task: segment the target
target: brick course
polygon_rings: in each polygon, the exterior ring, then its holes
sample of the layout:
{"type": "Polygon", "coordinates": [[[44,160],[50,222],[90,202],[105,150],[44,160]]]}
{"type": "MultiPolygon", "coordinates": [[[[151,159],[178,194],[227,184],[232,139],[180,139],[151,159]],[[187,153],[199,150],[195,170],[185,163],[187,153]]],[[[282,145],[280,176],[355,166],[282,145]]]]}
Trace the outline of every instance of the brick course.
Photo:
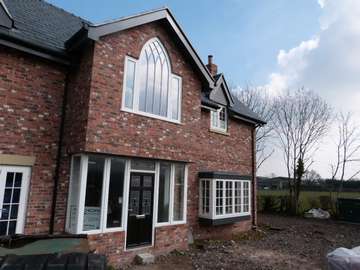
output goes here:
{"type": "Polygon", "coordinates": [[[58,146],[59,130],[66,71],[63,67],[17,51],[0,46],[0,128],[1,132],[0,141],[0,154],[12,154],[32,156],[36,156],[36,162],[32,169],[25,232],[29,234],[36,233],[47,233],[49,229],[49,224],[56,157],[58,146]]]}

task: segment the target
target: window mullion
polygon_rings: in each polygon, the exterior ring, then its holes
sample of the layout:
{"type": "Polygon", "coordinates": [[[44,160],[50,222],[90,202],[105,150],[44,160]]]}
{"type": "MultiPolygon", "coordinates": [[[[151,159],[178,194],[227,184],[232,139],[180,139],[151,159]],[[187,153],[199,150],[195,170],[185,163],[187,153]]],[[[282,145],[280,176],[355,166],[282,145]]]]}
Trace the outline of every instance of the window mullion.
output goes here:
{"type": "Polygon", "coordinates": [[[222,180],[221,180],[223,184],[222,187],[222,195],[223,199],[222,204],[223,202],[222,209],[223,207],[222,211],[223,210],[222,214],[225,215],[226,213],[226,181],[222,180]]]}
{"type": "Polygon", "coordinates": [[[88,161],[88,156],[82,155],[80,165],[81,163],[80,174],[80,192],[77,207],[78,205],[77,218],[77,228],[76,233],[80,234],[83,230],[84,209],[85,205],[85,201],[86,189],[87,181],[88,161]]]}
{"type": "Polygon", "coordinates": [[[235,214],[235,181],[232,181],[232,214],[235,214]]]}
{"type": "Polygon", "coordinates": [[[102,198],[101,211],[100,230],[102,230],[106,229],[107,219],[108,203],[109,190],[110,178],[111,162],[111,158],[106,158],[105,161],[104,166],[103,183],[102,198]]]}
{"type": "Polygon", "coordinates": [[[173,223],[173,219],[174,203],[174,197],[175,179],[175,165],[173,164],[171,164],[170,181],[170,204],[169,219],[169,223],[173,223]]]}

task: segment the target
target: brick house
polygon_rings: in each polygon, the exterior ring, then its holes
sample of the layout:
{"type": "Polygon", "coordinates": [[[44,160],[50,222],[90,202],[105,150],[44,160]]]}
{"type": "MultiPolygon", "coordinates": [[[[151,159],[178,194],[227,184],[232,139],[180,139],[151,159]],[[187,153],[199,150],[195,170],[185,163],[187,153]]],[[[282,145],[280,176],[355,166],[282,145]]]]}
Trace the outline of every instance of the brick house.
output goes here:
{"type": "Polygon", "coordinates": [[[175,249],[185,249],[192,239],[229,236],[236,232],[247,230],[256,225],[255,141],[254,134],[256,126],[266,124],[231,94],[223,74],[218,74],[217,67],[209,55],[208,64],[204,65],[170,11],[164,8],[100,24],[93,24],[41,0],[0,0],[0,202],[1,206],[0,235],[24,234],[29,235],[55,233],[87,234],[91,248],[107,255],[111,264],[118,265],[131,260],[135,254],[144,251],[159,254],[175,249]]]}

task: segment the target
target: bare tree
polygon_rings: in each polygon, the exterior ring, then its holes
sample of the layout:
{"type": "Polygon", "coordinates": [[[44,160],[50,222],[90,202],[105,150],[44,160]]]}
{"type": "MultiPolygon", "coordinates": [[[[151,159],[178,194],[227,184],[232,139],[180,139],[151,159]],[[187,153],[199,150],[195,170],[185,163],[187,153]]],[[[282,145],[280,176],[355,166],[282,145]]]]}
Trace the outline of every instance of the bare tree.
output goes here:
{"type": "Polygon", "coordinates": [[[331,107],[319,96],[311,91],[301,88],[294,92],[288,91],[276,98],[275,102],[273,119],[274,123],[274,130],[276,134],[276,139],[279,148],[283,155],[288,175],[290,202],[293,213],[298,213],[301,182],[305,171],[307,171],[313,162],[312,156],[318,148],[318,144],[328,131],[331,118],[331,107]]]}
{"type": "Polygon", "coordinates": [[[237,89],[233,90],[233,92],[239,100],[258,115],[262,119],[268,123],[263,126],[257,127],[256,132],[256,148],[257,166],[258,170],[268,158],[269,159],[274,152],[272,145],[269,141],[273,135],[273,129],[272,120],[274,112],[273,107],[273,99],[269,95],[267,89],[264,88],[252,87],[247,86],[246,88],[242,89],[237,89]]]}
{"type": "Polygon", "coordinates": [[[337,198],[342,191],[343,181],[348,180],[352,180],[360,174],[360,169],[353,171],[349,176],[348,173],[349,165],[356,163],[360,164],[360,128],[353,119],[353,115],[349,111],[347,114],[339,113],[336,118],[337,122],[337,128],[336,155],[337,153],[336,159],[334,163],[330,165],[331,169],[331,180],[340,180],[341,182],[337,192],[337,198]]]}
{"type": "Polygon", "coordinates": [[[318,184],[321,180],[321,175],[316,171],[312,169],[310,170],[305,171],[303,178],[304,183],[309,184],[318,184]]]}

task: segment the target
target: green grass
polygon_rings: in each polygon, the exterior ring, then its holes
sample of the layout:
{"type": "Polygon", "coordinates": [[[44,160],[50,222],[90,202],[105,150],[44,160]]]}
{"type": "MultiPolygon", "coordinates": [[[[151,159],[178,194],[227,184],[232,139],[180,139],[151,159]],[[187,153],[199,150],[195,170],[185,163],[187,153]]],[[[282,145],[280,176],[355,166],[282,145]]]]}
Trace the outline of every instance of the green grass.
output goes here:
{"type": "MultiPolygon", "coordinates": [[[[310,209],[311,208],[320,208],[320,199],[319,201],[320,196],[330,196],[330,193],[326,191],[303,191],[300,195],[300,210],[302,211],[306,211],[310,209]]],[[[258,196],[278,196],[287,195],[290,193],[286,190],[259,190],[258,192],[258,196]]],[[[360,192],[344,192],[340,193],[339,198],[360,198],[360,192]]],[[[332,196],[333,201],[335,201],[337,193],[336,195],[333,191],[332,196]]]]}
{"type": "MultiPolygon", "coordinates": [[[[327,191],[303,191],[302,193],[301,191],[300,199],[302,198],[315,197],[324,196],[328,196],[331,194],[327,191]]],[[[290,193],[286,190],[259,190],[257,195],[272,195],[276,196],[283,195],[287,195],[290,193]]],[[[360,198],[360,191],[358,192],[344,192],[340,193],[339,197],[342,198],[360,198]]],[[[335,198],[336,194],[336,193],[332,192],[333,198],[335,198]]]]}

